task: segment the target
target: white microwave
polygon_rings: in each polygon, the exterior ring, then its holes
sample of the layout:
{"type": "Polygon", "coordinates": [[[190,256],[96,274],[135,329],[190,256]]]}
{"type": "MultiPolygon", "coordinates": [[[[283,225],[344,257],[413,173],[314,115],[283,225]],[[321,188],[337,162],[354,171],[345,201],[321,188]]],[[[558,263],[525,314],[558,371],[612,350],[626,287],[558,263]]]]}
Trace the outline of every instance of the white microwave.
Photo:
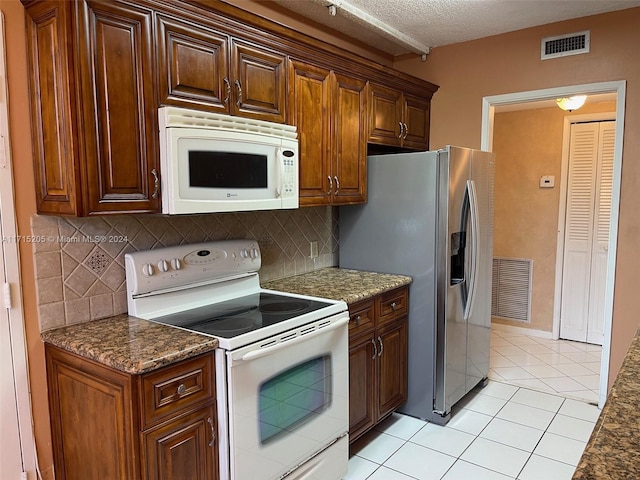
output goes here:
{"type": "Polygon", "coordinates": [[[296,127],[288,125],[173,107],[161,107],[159,111],[162,212],[168,214],[186,214],[281,209],[298,208],[298,144],[296,127]]]}

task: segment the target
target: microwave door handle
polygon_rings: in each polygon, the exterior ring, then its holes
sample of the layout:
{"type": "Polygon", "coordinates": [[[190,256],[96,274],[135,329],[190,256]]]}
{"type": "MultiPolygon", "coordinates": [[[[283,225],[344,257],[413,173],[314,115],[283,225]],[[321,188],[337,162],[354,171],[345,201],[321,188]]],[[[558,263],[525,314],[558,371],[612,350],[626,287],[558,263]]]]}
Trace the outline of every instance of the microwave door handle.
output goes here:
{"type": "Polygon", "coordinates": [[[278,163],[278,175],[276,189],[276,197],[281,197],[284,190],[284,159],[282,153],[282,149],[279,148],[277,154],[279,160],[278,163]]]}

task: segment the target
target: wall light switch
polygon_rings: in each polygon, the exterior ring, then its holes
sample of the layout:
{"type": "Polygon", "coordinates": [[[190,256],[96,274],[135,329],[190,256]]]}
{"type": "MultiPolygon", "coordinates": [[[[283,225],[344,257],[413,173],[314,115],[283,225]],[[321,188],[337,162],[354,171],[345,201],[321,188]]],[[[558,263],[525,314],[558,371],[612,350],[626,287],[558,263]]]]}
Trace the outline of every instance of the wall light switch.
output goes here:
{"type": "Polygon", "coordinates": [[[540,185],[539,183],[540,188],[553,188],[555,185],[555,176],[551,175],[545,175],[547,176],[542,176],[540,179],[540,185]]]}

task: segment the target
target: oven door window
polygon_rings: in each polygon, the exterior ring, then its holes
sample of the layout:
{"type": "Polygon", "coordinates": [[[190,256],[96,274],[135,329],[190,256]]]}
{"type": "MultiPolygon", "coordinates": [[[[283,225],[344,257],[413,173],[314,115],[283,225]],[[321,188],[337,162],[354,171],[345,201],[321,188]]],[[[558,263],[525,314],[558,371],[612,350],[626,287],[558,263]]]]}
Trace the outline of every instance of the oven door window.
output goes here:
{"type": "Polygon", "coordinates": [[[297,365],[274,376],[260,385],[258,398],[259,430],[260,443],[264,445],[286,434],[320,415],[330,407],[332,398],[331,359],[330,355],[324,355],[297,365]]]}

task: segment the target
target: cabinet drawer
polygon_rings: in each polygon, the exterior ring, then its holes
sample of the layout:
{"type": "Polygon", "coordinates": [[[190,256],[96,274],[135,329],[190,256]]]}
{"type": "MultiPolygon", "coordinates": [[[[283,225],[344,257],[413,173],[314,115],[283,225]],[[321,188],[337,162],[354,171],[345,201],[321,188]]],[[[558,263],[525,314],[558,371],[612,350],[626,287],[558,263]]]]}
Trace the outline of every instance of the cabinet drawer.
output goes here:
{"type": "Polygon", "coordinates": [[[374,304],[373,300],[367,300],[356,303],[349,307],[350,320],[349,321],[349,335],[353,336],[369,330],[373,328],[375,323],[374,320],[374,304]]]}
{"type": "Polygon", "coordinates": [[[141,377],[142,389],[142,428],[144,429],[165,419],[181,410],[215,398],[214,356],[210,353],[173,365],[152,372],[141,377]]]}
{"type": "Polygon", "coordinates": [[[399,317],[406,314],[408,310],[408,287],[403,287],[385,293],[380,296],[378,301],[379,309],[379,324],[382,324],[388,321],[399,317]]]}

